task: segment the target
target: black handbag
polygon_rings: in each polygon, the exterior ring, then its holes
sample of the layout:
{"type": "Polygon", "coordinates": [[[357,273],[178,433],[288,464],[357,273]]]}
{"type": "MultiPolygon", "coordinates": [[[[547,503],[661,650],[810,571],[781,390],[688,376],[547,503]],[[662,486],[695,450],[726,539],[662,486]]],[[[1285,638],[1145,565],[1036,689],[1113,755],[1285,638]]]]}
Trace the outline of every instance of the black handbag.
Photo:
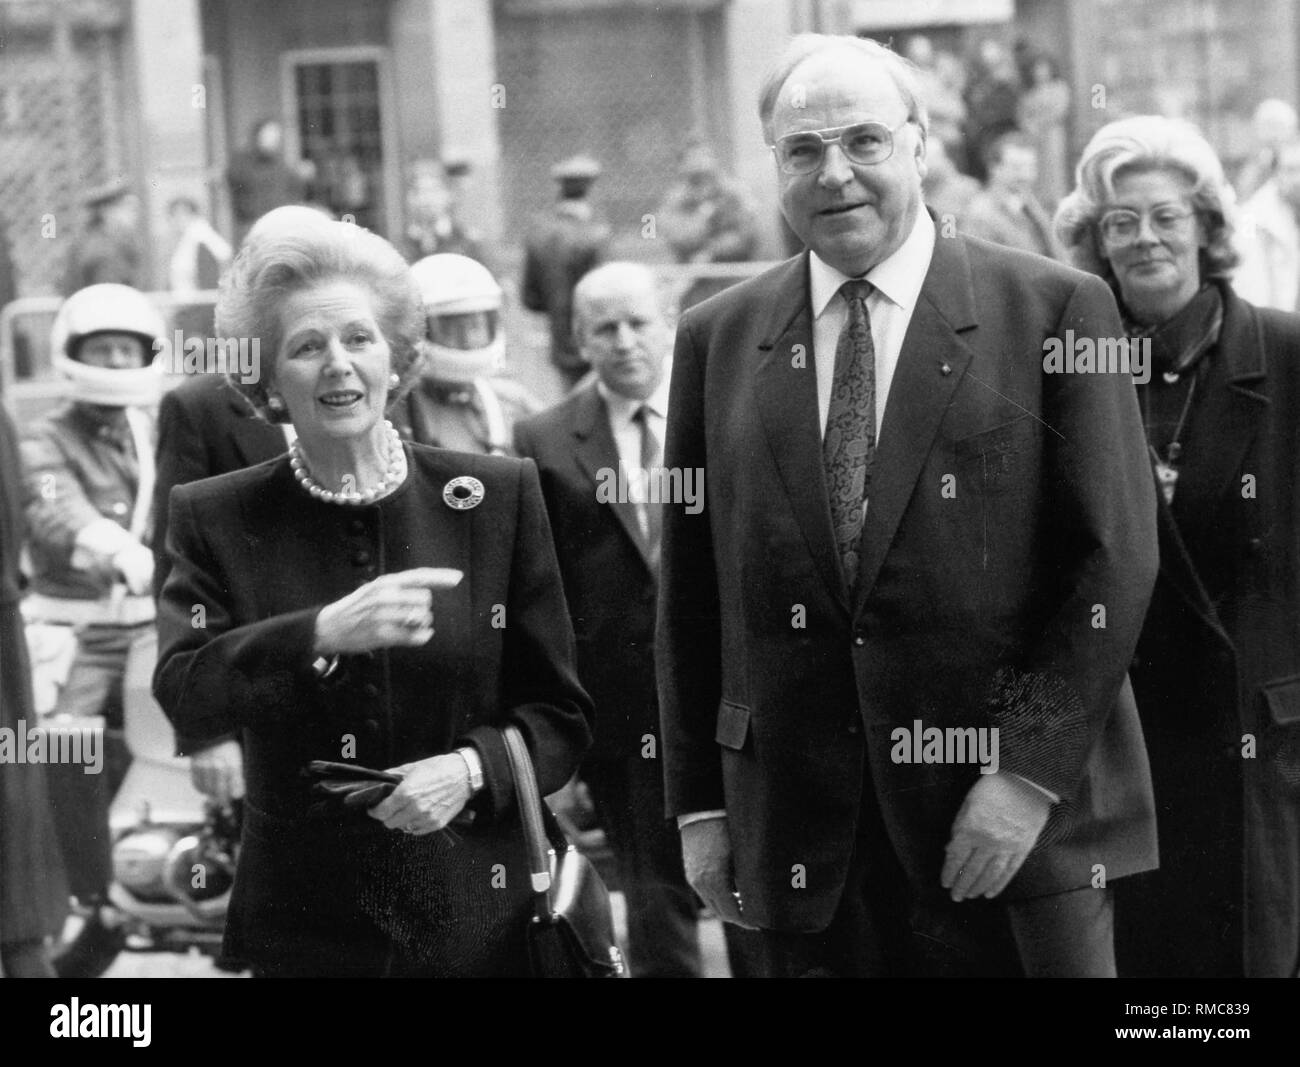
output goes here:
{"type": "Polygon", "coordinates": [[[591,861],[565,840],[559,856],[545,833],[542,802],[532,762],[521,733],[515,726],[505,726],[502,731],[511,765],[528,856],[535,911],[526,931],[529,963],[533,977],[558,978],[604,978],[627,977],[627,969],[615,938],[608,891],[591,861]]]}

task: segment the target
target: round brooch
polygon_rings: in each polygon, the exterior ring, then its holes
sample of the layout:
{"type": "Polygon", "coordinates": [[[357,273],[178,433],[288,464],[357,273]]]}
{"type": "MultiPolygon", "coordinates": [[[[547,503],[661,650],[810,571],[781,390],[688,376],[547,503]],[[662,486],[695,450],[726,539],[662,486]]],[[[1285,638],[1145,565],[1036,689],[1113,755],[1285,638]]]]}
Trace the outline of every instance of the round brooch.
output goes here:
{"type": "Polygon", "coordinates": [[[478,506],[484,498],[485,490],[482,482],[471,476],[460,476],[449,481],[443,491],[444,502],[450,507],[456,510],[468,510],[478,506]]]}

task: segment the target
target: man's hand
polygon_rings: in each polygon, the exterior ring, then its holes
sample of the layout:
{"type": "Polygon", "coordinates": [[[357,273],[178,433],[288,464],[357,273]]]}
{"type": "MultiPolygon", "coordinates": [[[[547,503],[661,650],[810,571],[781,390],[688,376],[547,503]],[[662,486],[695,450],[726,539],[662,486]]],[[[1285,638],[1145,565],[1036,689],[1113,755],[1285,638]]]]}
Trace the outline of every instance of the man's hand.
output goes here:
{"type": "Polygon", "coordinates": [[[191,758],[191,777],[195,789],[223,805],[242,798],[245,792],[243,756],[241,744],[235,740],[226,740],[196,752],[191,758]]]}
{"type": "Polygon", "coordinates": [[[1051,804],[1047,797],[1013,775],[1000,773],[983,776],[971,787],[954,822],[941,876],[941,886],[950,890],[953,901],[982,896],[992,898],[1001,893],[1017,873],[1032,849],[1049,817],[1051,804]]]}
{"type": "Polygon", "coordinates": [[[720,919],[748,929],[757,929],[743,919],[743,903],[736,891],[732,866],[732,851],[726,818],[712,818],[691,823],[681,829],[684,868],[687,882],[720,919]]]}

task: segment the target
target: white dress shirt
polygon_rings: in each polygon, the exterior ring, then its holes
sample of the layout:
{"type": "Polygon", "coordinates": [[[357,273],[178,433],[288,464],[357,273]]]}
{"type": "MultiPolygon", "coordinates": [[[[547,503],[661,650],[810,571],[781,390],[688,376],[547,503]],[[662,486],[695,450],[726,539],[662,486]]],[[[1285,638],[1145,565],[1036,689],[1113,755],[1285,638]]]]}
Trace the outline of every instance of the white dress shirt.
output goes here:
{"type": "MultiPolygon", "coordinates": [[[[921,209],[911,231],[897,250],[862,276],[874,287],[867,299],[875,357],[876,441],[881,441],[888,394],[903,342],[931,262],[937,232],[927,212],[921,209]]],[[[820,430],[825,433],[833,381],[836,348],[848,317],[848,305],[838,289],[851,278],[825,262],[813,251],[809,256],[811,311],[814,318],[813,343],[820,430]]]]}
{"type": "MultiPolygon", "coordinates": [[[[620,464],[627,472],[627,482],[632,502],[639,504],[647,499],[648,477],[641,452],[642,438],[641,424],[633,418],[643,405],[647,408],[649,425],[660,445],[659,465],[664,461],[662,451],[665,439],[667,404],[671,373],[671,360],[665,360],[660,385],[644,400],[630,398],[614,392],[598,379],[596,387],[605,404],[610,428],[615,444],[620,464]]],[[[643,507],[638,507],[637,512],[643,536],[649,531],[643,507]]]]}

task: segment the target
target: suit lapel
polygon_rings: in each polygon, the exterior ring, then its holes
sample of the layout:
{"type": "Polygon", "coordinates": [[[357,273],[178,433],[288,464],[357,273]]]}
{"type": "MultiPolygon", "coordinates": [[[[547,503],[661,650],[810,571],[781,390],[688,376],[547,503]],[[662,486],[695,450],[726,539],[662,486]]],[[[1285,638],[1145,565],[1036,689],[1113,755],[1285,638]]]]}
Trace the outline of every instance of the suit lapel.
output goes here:
{"type": "MultiPolygon", "coordinates": [[[[608,482],[608,471],[619,472],[619,456],[609,423],[607,408],[593,382],[577,398],[571,427],[575,438],[575,457],[579,465],[591,479],[594,487],[608,482]]],[[[641,532],[635,505],[616,497],[608,505],[648,567],[653,567],[648,557],[648,546],[641,532]]]]}
{"type": "Polygon", "coordinates": [[[268,424],[254,416],[242,397],[234,394],[229,401],[233,416],[230,424],[231,446],[244,466],[252,466],[284,453],[288,450],[282,427],[276,424],[268,424]]]}
{"type": "Polygon", "coordinates": [[[791,261],[774,280],[774,308],[758,348],[765,354],[757,372],[756,387],[760,419],[794,515],[815,563],[833,597],[847,610],[848,598],[836,548],[823,461],[808,281],[808,258],[806,253],[791,261]]]}
{"type": "Polygon", "coordinates": [[[1212,499],[1220,503],[1243,490],[1236,478],[1255,441],[1269,402],[1263,340],[1245,305],[1225,289],[1224,321],[1219,340],[1210,354],[1206,377],[1197,387],[1205,391],[1196,416],[1196,434],[1205,438],[1189,445],[1187,462],[1171,507],[1160,497],[1160,518],[1170,551],[1162,552],[1161,571],[1194,611],[1216,630],[1223,631],[1181,531],[1187,501],[1212,499]]]}
{"type": "Polygon", "coordinates": [[[1180,502],[1209,496],[1218,501],[1242,488],[1233,481],[1247,453],[1254,445],[1264,411],[1268,404],[1262,340],[1239,301],[1226,295],[1223,326],[1204,379],[1197,388],[1205,390],[1196,417],[1197,433],[1212,439],[1212,446],[1206,447],[1196,441],[1195,463],[1189,462],[1172,508],[1174,518],[1178,519],[1181,511],[1180,502]],[[1201,492],[1181,494],[1184,483],[1197,487],[1201,492]]]}
{"type": "Polygon", "coordinates": [[[972,354],[959,334],[977,325],[974,291],[963,240],[937,238],[932,260],[901,349],[888,396],[880,439],[875,453],[853,608],[856,617],[873,587],[951,399],[964,378],[972,354]]]}

